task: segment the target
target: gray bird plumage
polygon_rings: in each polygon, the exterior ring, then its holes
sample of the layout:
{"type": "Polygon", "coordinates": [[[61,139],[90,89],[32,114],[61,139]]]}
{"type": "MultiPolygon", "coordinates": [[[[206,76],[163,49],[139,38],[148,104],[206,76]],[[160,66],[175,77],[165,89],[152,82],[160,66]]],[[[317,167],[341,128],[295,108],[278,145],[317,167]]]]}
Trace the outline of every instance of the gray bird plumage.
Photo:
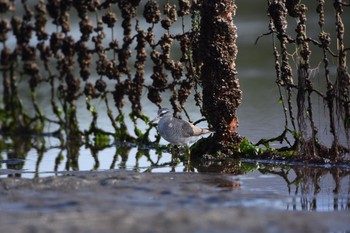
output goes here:
{"type": "Polygon", "coordinates": [[[207,129],[198,127],[189,122],[173,117],[169,109],[165,108],[159,109],[157,117],[150,122],[156,122],[159,118],[158,127],[158,131],[161,136],[167,141],[174,145],[188,145],[198,140],[201,135],[206,134],[212,132],[207,129]]]}

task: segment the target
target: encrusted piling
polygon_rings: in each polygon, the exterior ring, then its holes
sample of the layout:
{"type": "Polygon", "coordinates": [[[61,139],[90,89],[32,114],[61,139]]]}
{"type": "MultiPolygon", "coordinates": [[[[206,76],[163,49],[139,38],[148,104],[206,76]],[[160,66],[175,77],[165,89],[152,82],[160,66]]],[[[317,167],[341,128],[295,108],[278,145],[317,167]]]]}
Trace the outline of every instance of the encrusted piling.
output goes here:
{"type": "Polygon", "coordinates": [[[233,153],[231,149],[236,147],[240,143],[241,139],[237,132],[238,121],[237,116],[237,109],[241,102],[242,98],[242,93],[239,85],[235,61],[237,56],[238,49],[236,44],[237,34],[237,29],[233,21],[233,16],[235,15],[236,7],[235,2],[231,0],[207,0],[202,2],[201,15],[200,47],[203,64],[201,78],[203,85],[203,109],[208,121],[215,133],[211,139],[214,143],[210,143],[212,151],[219,151],[225,154],[233,153]]]}

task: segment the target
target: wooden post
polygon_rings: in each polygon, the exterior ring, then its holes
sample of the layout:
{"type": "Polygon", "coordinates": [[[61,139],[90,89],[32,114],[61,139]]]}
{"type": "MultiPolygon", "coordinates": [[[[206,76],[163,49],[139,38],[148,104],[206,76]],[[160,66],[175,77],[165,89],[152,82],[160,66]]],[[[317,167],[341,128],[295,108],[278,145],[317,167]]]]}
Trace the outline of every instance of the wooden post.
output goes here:
{"type": "Polygon", "coordinates": [[[236,67],[235,63],[238,51],[236,43],[237,35],[237,30],[234,24],[233,19],[236,10],[236,6],[234,0],[205,0],[202,2],[201,15],[200,45],[200,53],[203,64],[202,68],[201,77],[203,85],[203,109],[208,121],[215,133],[212,139],[213,141],[211,151],[219,151],[225,154],[229,154],[233,153],[232,149],[238,146],[241,141],[241,137],[237,133],[238,120],[237,115],[237,109],[241,102],[242,96],[238,80],[236,67]]]}

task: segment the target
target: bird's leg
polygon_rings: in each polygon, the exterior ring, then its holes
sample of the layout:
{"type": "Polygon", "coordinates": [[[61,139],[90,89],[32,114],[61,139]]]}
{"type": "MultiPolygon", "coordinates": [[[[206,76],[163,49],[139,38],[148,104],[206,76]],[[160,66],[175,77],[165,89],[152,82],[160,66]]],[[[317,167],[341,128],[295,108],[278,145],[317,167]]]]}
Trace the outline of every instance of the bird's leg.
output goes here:
{"type": "Polygon", "coordinates": [[[171,148],[172,163],[176,157],[175,154],[176,153],[175,148],[172,144],[170,150],[171,148]]]}
{"type": "Polygon", "coordinates": [[[190,149],[188,145],[185,145],[184,148],[185,149],[184,152],[183,161],[185,166],[186,165],[188,168],[190,165],[190,149]]]}
{"type": "Polygon", "coordinates": [[[175,172],[176,170],[175,171],[176,164],[177,164],[175,160],[177,159],[174,157],[173,149],[174,150],[172,145],[171,150],[171,172],[175,172]]]}
{"type": "Polygon", "coordinates": [[[190,148],[187,144],[186,146],[187,159],[188,165],[190,162],[190,152],[191,154],[190,148]]]}

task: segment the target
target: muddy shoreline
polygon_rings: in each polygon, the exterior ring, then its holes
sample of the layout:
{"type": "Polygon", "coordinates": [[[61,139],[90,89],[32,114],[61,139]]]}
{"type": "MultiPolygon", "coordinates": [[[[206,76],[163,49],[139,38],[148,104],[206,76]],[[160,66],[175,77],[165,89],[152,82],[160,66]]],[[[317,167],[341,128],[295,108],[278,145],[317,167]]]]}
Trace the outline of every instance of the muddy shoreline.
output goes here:
{"type": "Polygon", "coordinates": [[[137,232],[273,232],[344,232],[350,230],[350,211],[323,212],[289,211],[263,207],[246,207],[230,205],[232,199],[239,200],[239,196],[233,191],[240,188],[240,182],[227,176],[219,174],[169,173],[142,173],[120,170],[87,172],[70,172],[62,173],[58,176],[32,179],[12,178],[0,178],[0,224],[2,232],[137,232]]]}

